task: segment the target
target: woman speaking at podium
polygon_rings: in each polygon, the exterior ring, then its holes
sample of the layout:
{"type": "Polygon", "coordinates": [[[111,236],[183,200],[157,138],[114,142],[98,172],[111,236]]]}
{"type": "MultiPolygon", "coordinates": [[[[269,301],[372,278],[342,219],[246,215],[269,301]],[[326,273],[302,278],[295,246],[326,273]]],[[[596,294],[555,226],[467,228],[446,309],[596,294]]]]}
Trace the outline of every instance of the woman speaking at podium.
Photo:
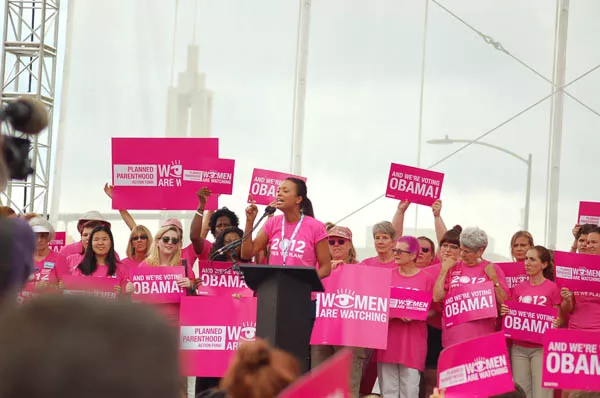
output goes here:
{"type": "MultiPolygon", "coordinates": [[[[307,196],[307,188],[304,181],[296,178],[288,178],[281,183],[278,189],[275,207],[284,214],[269,218],[254,240],[251,236],[242,243],[241,256],[248,259],[255,256],[267,247],[269,251],[268,265],[298,266],[308,266],[317,267],[317,273],[322,280],[331,273],[331,268],[327,234],[323,223],[315,219],[311,202],[307,196]]],[[[251,197],[251,203],[246,209],[246,216],[245,235],[252,231],[258,210],[251,197]]]]}

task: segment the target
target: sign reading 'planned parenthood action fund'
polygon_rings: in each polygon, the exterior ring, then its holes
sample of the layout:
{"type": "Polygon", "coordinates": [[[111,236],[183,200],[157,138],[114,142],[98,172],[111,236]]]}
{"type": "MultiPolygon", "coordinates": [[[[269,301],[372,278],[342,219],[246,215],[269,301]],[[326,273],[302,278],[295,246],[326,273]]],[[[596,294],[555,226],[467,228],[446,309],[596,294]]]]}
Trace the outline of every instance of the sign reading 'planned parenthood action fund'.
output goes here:
{"type": "MultiPolygon", "coordinates": [[[[231,186],[233,182],[233,160],[218,159],[218,139],[214,138],[112,138],[112,149],[113,183],[112,208],[117,209],[158,210],[194,210],[198,205],[197,190],[206,187],[217,193],[231,193],[231,186]]],[[[211,195],[207,201],[206,210],[216,209],[218,202],[215,195],[211,195]]]]}

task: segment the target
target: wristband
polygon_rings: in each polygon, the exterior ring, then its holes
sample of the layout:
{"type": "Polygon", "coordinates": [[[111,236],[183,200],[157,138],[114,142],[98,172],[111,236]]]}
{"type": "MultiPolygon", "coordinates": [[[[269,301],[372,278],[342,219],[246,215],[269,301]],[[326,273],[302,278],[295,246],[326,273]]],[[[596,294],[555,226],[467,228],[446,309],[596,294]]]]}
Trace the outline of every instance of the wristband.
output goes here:
{"type": "Polygon", "coordinates": [[[194,213],[197,213],[195,214],[201,217],[203,217],[203,213],[198,210],[194,213]]]}

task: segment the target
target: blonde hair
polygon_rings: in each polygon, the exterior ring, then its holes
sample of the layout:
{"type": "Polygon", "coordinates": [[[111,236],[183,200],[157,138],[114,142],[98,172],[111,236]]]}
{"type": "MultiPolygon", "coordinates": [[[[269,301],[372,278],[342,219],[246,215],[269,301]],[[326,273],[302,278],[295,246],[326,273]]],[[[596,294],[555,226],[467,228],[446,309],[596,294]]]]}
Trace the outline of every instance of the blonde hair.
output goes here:
{"type": "Polygon", "coordinates": [[[127,257],[131,260],[135,260],[135,249],[132,243],[132,237],[139,235],[146,235],[148,240],[148,244],[146,249],[146,253],[144,253],[145,257],[149,256],[151,244],[150,239],[152,239],[152,234],[148,228],[143,225],[136,225],[131,231],[129,238],[128,244],[126,249],[127,257]]]}
{"type": "Polygon", "coordinates": [[[156,234],[150,249],[149,254],[145,261],[148,265],[153,266],[177,266],[181,265],[182,240],[181,231],[177,227],[173,226],[165,226],[160,229],[156,234]],[[167,264],[160,264],[160,258],[159,251],[157,243],[163,236],[167,231],[174,231],[177,235],[180,240],[178,244],[178,249],[167,264]]]}

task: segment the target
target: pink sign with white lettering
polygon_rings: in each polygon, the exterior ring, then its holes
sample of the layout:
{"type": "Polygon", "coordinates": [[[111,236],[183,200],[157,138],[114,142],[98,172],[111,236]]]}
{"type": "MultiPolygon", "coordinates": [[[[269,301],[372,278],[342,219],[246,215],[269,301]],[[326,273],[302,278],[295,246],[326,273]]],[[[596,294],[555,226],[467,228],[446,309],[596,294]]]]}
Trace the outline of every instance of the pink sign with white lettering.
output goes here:
{"type": "Polygon", "coordinates": [[[482,398],[514,391],[514,386],[506,340],[502,332],[497,332],[456,344],[444,349],[439,356],[438,367],[438,385],[440,389],[445,389],[445,398],[463,398],[467,397],[482,398]]]}
{"type": "Polygon", "coordinates": [[[552,322],[558,315],[558,309],[539,305],[522,303],[515,301],[504,301],[509,308],[510,312],[503,317],[503,324],[502,328],[506,337],[516,340],[542,344],[544,333],[552,327],[552,322]]]}
{"type": "Polygon", "coordinates": [[[587,295],[596,293],[600,293],[600,256],[587,254],[570,253],[558,251],[554,251],[554,257],[556,278],[556,282],[559,287],[566,287],[575,292],[583,293],[587,295]]]}
{"type": "Polygon", "coordinates": [[[183,297],[180,306],[180,352],[183,374],[187,376],[222,377],[240,343],[255,340],[256,330],[256,298],[242,298],[238,299],[225,296],[206,296],[202,297],[183,297]]]}
{"type": "Polygon", "coordinates": [[[178,286],[177,280],[183,278],[185,273],[183,266],[172,266],[170,267],[137,267],[130,270],[130,279],[134,286],[134,290],[131,295],[132,301],[137,301],[156,304],[159,303],[178,303],[185,294],[185,289],[178,286]]]}
{"type": "Polygon", "coordinates": [[[119,282],[117,278],[107,277],[93,277],[87,276],[65,275],[61,281],[63,285],[63,295],[85,295],[97,297],[108,300],[115,300],[118,298],[118,294],[114,287],[119,286],[119,282]]]}
{"type": "Polygon", "coordinates": [[[589,224],[600,225],[600,202],[588,202],[582,201],[579,203],[578,220],[578,224],[589,224]]]}
{"type": "Polygon", "coordinates": [[[390,293],[390,318],[404,318],[423,321],[427,319],[427,315],[432,302],[432,292],[392,287],[390,293]]]}
{"type": "Polygon", "coordinates": [[[497,317],[496,299],[492,281],[476,284],[467,284],[451,289],[450,294],[445,298],[443,318],[446,327],[450,327],[459,324],[475,320],[489,318],[493,318],[497,317]]]}
{"type": "Polygon", "coordinates": [[[503,262],[499,263],[494,263],[502,269],[505,275],[507,284],[510,289],[518,285],[527,280],[529,280],[529,276],[526,274],[524,262],[503,262]]]}
{"type": "Polygon", "coordinates": [[[329,345],[385,349],[387,345],[387,338],[389,318],[389,300],[391,280],[391,274],[388,269],[359,265],[353,265],[334,272],[322,281],[326,292],[316,294],[316,319],[313,329],[310,343],[314,345],[329,345]]]}
{"type": "MultiPolygon", "coordinates": [[[[218,138],[112,138],[113,195],[112,209],[161,210],[192,210],[197,208],[198,204],[197,190],[206,185],[202,181],[205,171],[202,166],[203,159],[218,159],[218,138]]],[[[206,210],[213,210],[218,207],[217,195],[211,195],[207,201],[206,210]]],[[[229,174],[228,170],[223,174],[229,174]]]]}
{"type": "Polygon", "coordinates": [[[352,359],[352,352],[348,349],[344,349],[309,373],[296,381],[290,386],[279,394],[277,398],[352,398],[349,388],[350,384],[350,375],[352,359]]]}
{"type": "Polygon", "coordinates": [[[556,389],[571,390],[598,391],[600,375],[600,332],[568,329],[551,329],[544,336],[544,355],[542,381],[543,387],[556,389]]]}
{"type": "Polygon", "coordinates": [[[245,297],[253,297],[254,293],[246,284],[241,272],[233,270],[232,263],[211,261],[199,261],[200,278],[202,283],[197,289],[198,295],[226,295],[239,294],[245,297]]]}
{"type": "Polygon", "coordinates": [[[48,246],[51,251],[56,252],[58,253],[66,244],[66,232],[56,232],[53,240],[49,242],[48,246]]]}
{"type": "Polygon", "coordinates": [[[249,195],[252,195],[253,200],[259,205],[268,205],[276,199],[277,192],[278,188],[282,181],[289,177],[294,177],[302,180],[306,182],[306,177],[298,176],[290,174],[255,168],[253,172],[250,186],[249,195]]]}
{"type": "Polygon", "coordinates": [[[430,206],[440,197],[444,177],[443,173],[392,163],[390,167],[386,192],[386,197],[401,200],[407,200],[414,203],[430,206]]]}

